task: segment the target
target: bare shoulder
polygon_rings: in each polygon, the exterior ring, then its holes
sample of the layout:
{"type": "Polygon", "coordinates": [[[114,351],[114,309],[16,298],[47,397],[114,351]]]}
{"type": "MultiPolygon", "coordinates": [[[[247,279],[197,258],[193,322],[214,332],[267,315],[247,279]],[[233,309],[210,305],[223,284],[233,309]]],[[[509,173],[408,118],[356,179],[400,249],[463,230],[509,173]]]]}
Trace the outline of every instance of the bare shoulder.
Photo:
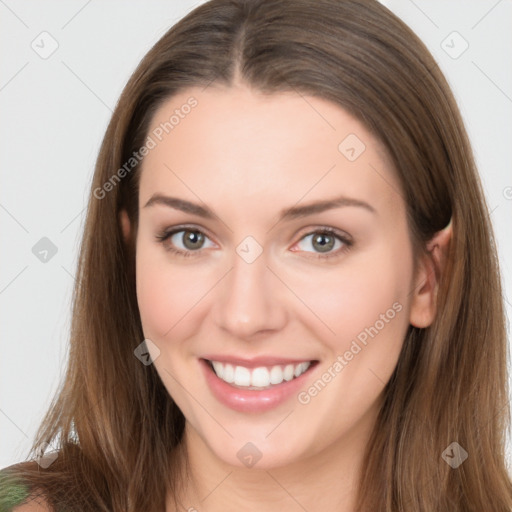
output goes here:
{"type": "Polygon", "coordinates": [[[0,511],[5,512],[53,512],[48,503],[39,493],[31,493],[28,485],[19,476],[16,470],[23,468],[33,469],[36,463],[30,462],[21,462],[0,470],[0,511]]]}
{"type": "Polygon", "coordinates": [[[45,499],[39,498],[34,499],[34,500],[16,507],[12,509],[12,512],[52,512],[52,511],[45,499]]]}

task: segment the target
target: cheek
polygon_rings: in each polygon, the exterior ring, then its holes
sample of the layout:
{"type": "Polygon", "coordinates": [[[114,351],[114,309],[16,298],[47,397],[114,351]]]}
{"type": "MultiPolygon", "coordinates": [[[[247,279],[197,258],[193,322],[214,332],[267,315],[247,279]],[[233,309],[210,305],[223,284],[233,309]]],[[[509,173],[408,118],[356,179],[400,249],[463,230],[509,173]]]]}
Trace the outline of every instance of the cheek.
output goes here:
{"type": "Polygon", "coordinates": [[[137,289],[137,297],[142,324],[146,337],[153,338],[161,338],[165,332],[171,328],[174,322],[169,313],[175,310],[177,296],[168,290],[173,290],[176,288],[169,288],[166,282],[166,278],[161,269],[156,265],[149,264],[142,256],[137,260],[137,277],[136,281],[137,289]]]}
{"type": "Polygon", "coordinates": [[[327,415],[333,419],[327,435],[337,436],[342,423],[348,429],[355,418],[361,418],[378,398],[395,369],[409,324],[407,315],[412,267],[412,255],[383,245],[381,250],[369,252],[364,258],[360,255],[344,268],[323,280],[323,294],[320,287],[311,287],[309,293],[312,308],[335,333],[322,338],[328,350],[319,379],[303,390],[298,398],[307,411],[320,417],[327,415]]]}
{"type": "Polygon", "coordinates": [[[183,299],[183,294],[188,293],[189,288],[184,287],[185,283],[180,278],[180,272],[169,272],[169,265],[165,265],[165,256],[159,254],[163,249],[157,250],[141,243],[137,249],[136,266],[136,281],[137,297],[142,324],[146,337],[157,339],[162,339],[178,320],[176,317],[183,299]]]}
{"type": "Polygon", "coordinates": [[[193,328],[193,322],[188,321],[193,317],[195,307],[214,284],[211,273],[204,270],[199,270],[199,266],[171,263],[170,258],[161,247],[153,248],[141,245],[137,250],[136,267],[136,282],[137,298],[143,329],[146,337],[156,340],[162,340],[167,337],[183,339],[187,337],[189,328],[193,328]]]}
{"type": "Polygon", "coordinates": [[[357,353],[358,349],[354,343],[355,339],[362,349],[353,358],[354,364],[356,359],[362,364],[368,365],[370,359],[391,365],[396,362],[409,323],[407,313],[411,299],[412,269],[412,249],[406,244],[382,242],[366,253],[360,253],[340,265],[339,271],[331,272],[322,276],[317,275],[313,281],[303,281],[302,285],[303,293],[308,305],[315,314],[329,328],[330,333],[323,338],[325,343],[329,345],[331,353],[338,355],[350,350],[357,353]]]}
{"type": "Polygon", "coordinates": [[[344,338],[347,364],[345,378],[351,381],[353,395],[362,398],[372,391],[378,391],[389,379],[397,364],[409,323],[408,315],[412,277],[412,253],[390,250],[382,253],[368,270],[362,280],[362,291],[354,296],[352,310],[353,316],[348,338],[344,338]]]}

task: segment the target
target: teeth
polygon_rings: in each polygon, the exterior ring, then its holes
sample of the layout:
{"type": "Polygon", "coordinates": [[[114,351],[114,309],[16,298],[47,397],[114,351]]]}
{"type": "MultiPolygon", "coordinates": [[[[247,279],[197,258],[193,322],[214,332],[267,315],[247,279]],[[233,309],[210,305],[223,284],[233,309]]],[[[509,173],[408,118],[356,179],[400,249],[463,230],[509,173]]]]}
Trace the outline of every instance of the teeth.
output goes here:
{"type": "Polygon", "coordinates": [[[215,372],[219,378],[224,379],[224,365],[222,365],[222,363],[214,361],[211,362],[215,371],[215,372]]]}
{"type": "Polygon", "coordinates": [[[293,379],[294,375],[294,366],[290,364],[286,366],[283,373],[284,377],[285,380],[289,381],[293,379]]]}
{"type": "Polygon", "coordinates": [[[260,367],[253,369],[251,377],[251,385],[257,387],[267,387],[270,383],[270,374],[268,369],[264,367],[260,367]]]}
{"type": "MultiPolygon", "coordinates": [[[[224,373],[222,378],[228,383],[233,383],[234,381],[234,367],[230,364],[226,364],[228,365],[224,365],[224,373]]],[[[218,364],[222,366],[222,363],[218,363],[218,364]]]]}
{"type": "Polygon", "coordinates": [[[217,376],[226,382],[234,385],[251,389],[261,389],[280,384],[284,381],[289,381],[300,376],[309,368],[312,362],[303,362],[295,365],[291,364],[284,366],[278,365],[270,367],[259,367],[251,369],[241,366],[234,366],[230,364],[215,361],[211,361],[214,370],[217,376]]]}
{"type": "Polygon", "coordinates": [[[241,386],[251,386],[251,373],[249,369],[241,366],[236,366],[234,374],[234,384],[241,386]]]}

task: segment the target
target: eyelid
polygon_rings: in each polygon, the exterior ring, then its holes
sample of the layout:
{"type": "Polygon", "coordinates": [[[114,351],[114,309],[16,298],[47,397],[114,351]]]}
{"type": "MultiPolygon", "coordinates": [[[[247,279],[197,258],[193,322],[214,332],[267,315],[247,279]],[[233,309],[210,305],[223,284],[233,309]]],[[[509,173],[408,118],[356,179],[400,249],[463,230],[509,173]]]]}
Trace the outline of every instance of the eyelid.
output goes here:
{"type": "Polygon", "coordinates": [[[353,243],[353,237],[348,233],[340,229],[336,228],[326,225],[313,225],[303,229],[299,230],[295,236],[299,236],[299,241],[303,239],[306,236],[316,233],[320,233],[325,232],[334,235],[347,242],[353,243]]]}
{"type": "MultiPolygon", "coordinates": [[[[184,224],[165,228],[159,231],[155,236],[158,242],[165,245],[172,236],[182,231],[189,231],[198,232],[202,234],[212,242],[213,244],[218,245],[213,239],[210,235],[208,230],[200,226],[189,224],[184,224]]],[[[165,248],[167,250],[181,254],[187,253],[188,254],[198,255],[204,251],[204,249],[200,249],[195,251],[183,251],[182,249],[172,248],[165,248]]]]}
{"type": "Polygon", "coordinates": [[[303,241],[306,237],[318,234],[327,234],[336,238],[343,244],[341,248],[339,248],[335,251],[323,253],[311,251],[296,251],[292,250],[292,252],[302,252],[312,255],[306,257],[313,259],[335,259],[350,249],[354,243],[353,237],[344,231],[325,225],[318,225],[316,226],[310,226],[303,231],[301,234],[295,235],[299,237],[298,241],[293,244],[292,248],[303,241]]]}
{"type": "MultiPolygon", "coordinates": [[[[324,253],[316,253],[313,251],[291,251],[294,252],[304,252],[310,254],[309,258],[318,259],[322,259],[335,258],[340,256],[345,252],[350,249],[354,242],[352,236],[344,231],[325,225],[319,225],[315,226],[310,226],[299,231],[300,235],[296,234],[299,238],[292,247],[298,244],[306,237],[316,234],[327,234],[335,237],[344,245],[336,251],[324,253]]],[[[201,233],[216,245],[214,241],[207,230],[201,226],[190,224],[182,224],[161,230],[155,237],[159,243],[165,244],[170,237],[182,231],[195,231],[201,233]]],[[[186,257],[193,256],[198,256],[204,253],[206,249],[190,250],[186,251],[172,247],[166,247],[167,251],[186,257]]]]}
{"type": "Polygon", "coordinates": [[[171,235],[181,231],[195,231],[199,232],[203,234],[213,241],[213,237],[212,237],[207,229],[201,226],[192,224],[181,224],[177,225],[168,227],[161,229],[159,233],[157,234],[157,238],[162,238],[165,236],[171,235]]]}

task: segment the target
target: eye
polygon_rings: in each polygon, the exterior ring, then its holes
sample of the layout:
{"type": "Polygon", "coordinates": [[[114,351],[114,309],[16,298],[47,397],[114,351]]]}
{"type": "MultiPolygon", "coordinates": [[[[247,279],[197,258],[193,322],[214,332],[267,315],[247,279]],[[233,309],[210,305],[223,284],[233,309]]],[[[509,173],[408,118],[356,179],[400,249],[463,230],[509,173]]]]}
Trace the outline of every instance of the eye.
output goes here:
{"type": "MultiPolygon", "coordinates": [[[[156,240],[164,245],[165,250],[180,256],[186,257],[199,256],[204,248],[205,241],[210,240],[204,232],[199,229],[191,227],[181,226],[168,230],[166,230],[156,235],[156,240]]],[[[321,259],[332,258],[336,257],[349,250],[353,243],[352,239],[344,233],[329,227],[322,227],[305,235],[296,245],[304,244],[313,247],[313,251],[309,251],[303,247],[298,250],[305,252],[312,252],[319,251],[311,257],[321,259]]],[[[210,241],[210,247],[216,246],[210,241]]],[[[296,248],[291,251],[297,252],[296,248]]]]}
{"type": "MultiPolygon", "coordinates": [[[[161,233],[156,236],[158,242],[162,243],[167,251],[184,257],[197,256],[204,247],[205,240],[210,240],[200,229],[181,226],[161,233]]],[[[213,242],[211,246],[214,246],[213,242]]]]}
{"type": "MultiPolygon", "coordinates": [[[[332,228],[326,227],[322,227],[306,235],[299,241],[297,245],[303,243],[304,245],[313,247],[313,249],[319,252],[312,257],[316,258],[327,258],[336,257],[349,250],[353,243],[349,236],[332,228]]],[[[306,252],[312,252],[302,248],[299,250],[303,250],[306,252]]]]}

